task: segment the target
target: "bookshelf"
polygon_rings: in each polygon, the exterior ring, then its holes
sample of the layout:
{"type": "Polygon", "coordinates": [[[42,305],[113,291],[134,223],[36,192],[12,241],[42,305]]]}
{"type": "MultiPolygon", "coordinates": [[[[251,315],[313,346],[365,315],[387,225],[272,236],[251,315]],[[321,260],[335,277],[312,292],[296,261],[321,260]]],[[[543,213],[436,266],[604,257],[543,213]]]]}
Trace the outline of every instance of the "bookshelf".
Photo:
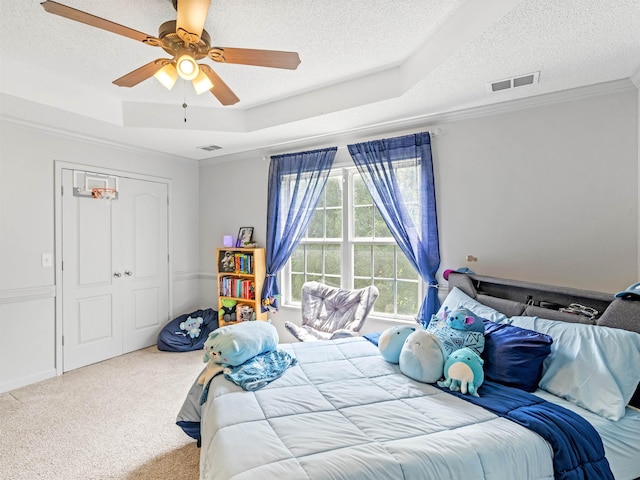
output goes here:
{"type": "Polygon", "coordinates": [[[255,315],[255,320],[267,321],[267,312],[261,312],[261,293],[266,273],[265,248],[231,248],[220,248],[216,249],[218,292],[218,315],[219,325],[223,326],[236,323],[250,314],[245,307],[250,307],[255,315]],[[235,322],[232,318],[225,320],[224,314],[230,312],[230,307],[223,308],[227,304],[235,302],[235,322]]]}

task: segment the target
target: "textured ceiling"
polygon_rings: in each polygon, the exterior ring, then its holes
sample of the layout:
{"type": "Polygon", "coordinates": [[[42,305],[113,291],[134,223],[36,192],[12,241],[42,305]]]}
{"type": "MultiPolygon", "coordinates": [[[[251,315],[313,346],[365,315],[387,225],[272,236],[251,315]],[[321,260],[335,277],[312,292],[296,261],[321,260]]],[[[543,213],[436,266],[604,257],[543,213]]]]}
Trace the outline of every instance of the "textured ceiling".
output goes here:
{"type": "MultiPolygon", "coordinates": [[[[421,0],[311,1],[213,0],[205,27],[216,46],[298,51],[302,62],[296,71],[209,62],[241,102],[223,108],[211,94],[196,96],[191,86],[180,81],[170,93],[151,78],[131,89],[114,86],[111,81],[154,59],[168,57],[161,49],[45,12],[38,1],[0,0],[0,87],[3,118],[31,122],[85,136],[197,160],[222,157],[249,151],[268,152],[301,142],[312,144],[343,132],[359,132],[454,111],[622,79],[637,78],[640,67],[640,2],[636,0],[421,0]],[[540,71],[539,84],[491,94],[487,82],[540,71]],[[196,147],[213,144],[224,147],[211,153],[196,147]]],[[[59,0],[66,5],[155,36],[160,24],[177,16],[170,0],[59,0]]]]}

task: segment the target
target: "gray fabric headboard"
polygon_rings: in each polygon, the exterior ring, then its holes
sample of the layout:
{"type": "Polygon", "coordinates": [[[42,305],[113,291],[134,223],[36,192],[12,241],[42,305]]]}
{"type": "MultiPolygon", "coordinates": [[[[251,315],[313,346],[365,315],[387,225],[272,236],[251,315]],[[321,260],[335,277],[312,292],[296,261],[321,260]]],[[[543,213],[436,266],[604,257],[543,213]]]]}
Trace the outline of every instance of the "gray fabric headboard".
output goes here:
{"type": "MultiPolygon", "coordinates": [[[[640,300],[624,300],[605,293],[507,279],[454,272],[450,272],[448,278],[449,290],[455,286],[477,301],[509,316],[537,316],[545,319],[583,323],[622,329],[640,333],[640,300]],[[598,313],[592,317],[578,314],[561,312],[558,308],[570,306],[573,302],[596,310],[598,313]]],[[[640,408],[640,385],[629,404],[640,408]]]]}

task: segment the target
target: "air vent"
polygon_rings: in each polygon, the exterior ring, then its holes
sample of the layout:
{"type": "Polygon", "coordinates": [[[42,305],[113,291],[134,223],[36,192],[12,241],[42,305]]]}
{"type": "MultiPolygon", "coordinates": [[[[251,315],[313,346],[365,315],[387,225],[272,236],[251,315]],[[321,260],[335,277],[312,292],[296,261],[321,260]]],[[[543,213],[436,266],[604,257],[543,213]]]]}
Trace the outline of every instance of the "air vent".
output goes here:
{"type": "Polygon", "coordinates": [[[490,92],[496,92],[518,87],[536,84],[538,83],[539,76],[539,72],[535,72],[529,74],[523,75],[516,77],[495,81],[488,83],[488,88],[490,92]]]}
{"type": "Polygon", "coordinates": [[[222,147],[218,145],[212,144],[212,145],[196,147],[198,148],[207,151],[213,151],[215,150],[222,149],[222,147]]]}

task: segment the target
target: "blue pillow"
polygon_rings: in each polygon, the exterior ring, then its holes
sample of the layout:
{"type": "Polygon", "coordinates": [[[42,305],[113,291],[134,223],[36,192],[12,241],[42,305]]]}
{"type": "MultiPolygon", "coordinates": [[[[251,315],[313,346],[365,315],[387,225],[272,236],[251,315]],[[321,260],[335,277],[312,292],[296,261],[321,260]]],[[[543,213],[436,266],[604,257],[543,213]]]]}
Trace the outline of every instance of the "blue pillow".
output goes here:
{"type": "Polygon", "coordinates": [[[548,335],[507,324],[499,324],[483,319],[485,327],[485,343],[484,350],[481,356],[484,360],[484,371],[486,379],[529,392],[533,392],[538,388],[538,384],[542,375],[543,362],[551,351],[552,338],[548,335]]]}
{"type": "Polygon", "coordinates": [[[623,417],[626,411],[626,406],[632,397],[640,380],[640,334],[620,329],[593,325],[563,322],[531,317],[511,317],[509,323],[550,335],[555,339],[550,354],[544,361],[540,388],[605,418],[615,421],[623,417]]]}

